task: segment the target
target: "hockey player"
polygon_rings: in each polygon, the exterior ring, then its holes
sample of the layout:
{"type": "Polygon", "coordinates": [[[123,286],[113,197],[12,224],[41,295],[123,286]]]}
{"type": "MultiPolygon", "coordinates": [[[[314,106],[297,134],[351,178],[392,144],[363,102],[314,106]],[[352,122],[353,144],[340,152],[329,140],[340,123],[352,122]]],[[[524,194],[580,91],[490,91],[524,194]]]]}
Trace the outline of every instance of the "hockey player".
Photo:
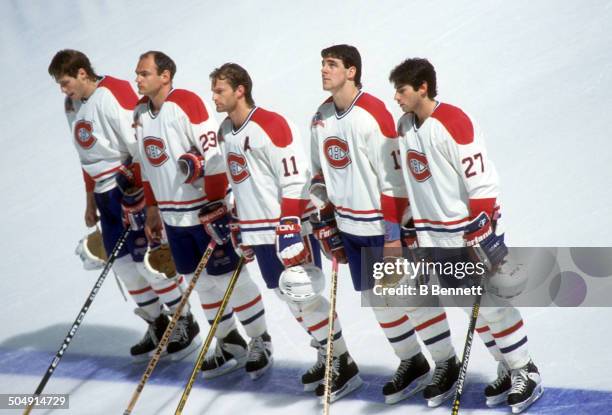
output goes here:
{"type": "MultiPolygon", "coordinates": [[[[374,262],[383,261],[383,254],[400,247],[400,225],[408,202],[400,171],[395,159],[398,143],[394,122],[383,102],[361,90],[361,58],[357,48],[347,45],[336,45],[322,50],[322,87],[332,95],[319,107],[311,124],[313,180],[310,193],[320,209],[320,223],[313,223],[314,234],[322,241],[323,248],[343,262],[348,262],[355,290],[368,295],[374,284],[372,269],[374,262]],[[362,268],[362,249],[369,249],[366,267],[362,268]]],[[[395,403],[424,388],[424,395],[430,406],[437,406],[452,393],[452,386],[458,374],[458,363],[450,339],[450,331],[444,310],[436,308],[373,307],[375,316],[392,347],[401,362],[393,378],[382,387],[386,403],[395,403]],[[432,383],[427,385],[430,369],[417,340],[417,331],[436,363],[432,383]]]]}
{"type": "MultiPolygon", "coordinates": [[[[405,113],[399,121],[400,149],[399,159],[410,199],[419,247],[456,248],[479,245],[493,267],[500,265],[508,251],[505,245],[499,203],[499,184],[495,167],[487,155],[483,134],[471,117],[458,108],[435,100],[437,94],[435,69],[428,60],[415,58],[406,60],[392,70],[389,78],[396,90],[395,99],[405,113]]],[[[491,406],[507,401],[514,413],[519,413],[540,397],[543,390],[539,373],[528,352],[527,337],[519,311],[513,307],[486,307],[487,297],[486,293],[476,327],[483,340],[498,363],[498,378],[485,389],[487,404],[491,406]]],[[[445,249],[459,254],[455,260],[467,261],[467,249],[445,249]]]]}
{"type": "MultiPolygon", "coordinates": [[[[177,271],[188,279],[192,278],[202,256],[211,239],[203,227],[199,215],[217,244],[204,273],[196,286],[206,318],[212,323],[239,260],[228,239],[218,237],[228,225],[227,215],[218,213],[228,190],[223,161],[217,145],[217,122],[211,117],[204,102],[193,92],[173,88],[173,78],[177,68],[174,61],[163,52],[150,51],[141,55],[136,70],[136,82],[142,96],[133,114],[147,208],[146,234],[150,241],[158,241],[165,230],[177,271]]],[[[230,305],[215,333],[217,344],[215,352],[204,361],[201,368],[204,377],[215,377],[244,366],[254,380],[270,366],[271,356],[266,352],[270,342],[265,321],[263,303],[258,289],[244,267],[230,299],[230,305]],[[248,346],[237,330],[234,311],[251,339],[248,346]]],[[[189,312],[178,321],[178,331],[184,344],[191,344],[200,329],[189,312]]]]}
{"type": "MultiPolygon", "coordinates": [[[[309,207],[308,184],[310,173],[299,133],[292,123],[281,115],[256,106],[252,97],[252,80],[245,69],[235,63],[227,63],[213,71],[210,75],[214,103],[218,112],[225,112],[229,115],[221,124],[218,137],[227,165],[227,169],[235,196],[238,221],[232,227],[232,238],[237,248],[249,259],[256,258],[267,287],[274,290],[288,305],[295,318],[312,337],[312,343],[318,350],[317,363],[301,377],[305,390],[315,390],[318,397],[325,391],[322,382],[325,370],[325,348],[327,340],[329,302],[321,294],[324,284],[324,277],[320,268],[320,254],[316,240],[311,236],[307,216],[314,208],[309,207]]],[[[334,323],[333,371],[331,401],[337,400],[361,385],[358,368],[348,352],[338,318],[334,323]]]]}
{"type": "MultiPolygon", "coordinates": [[[[65,110],[74,144],[81,162],[86,191],[85,223],[89,228],[101,222],[104,250],[110,254],[124,230],[124,223],[141,215],[142,191],[123,196],[115,178],[123,165],[137,150],[132,129],[132,112],[138,99],[128,82],[108,76],[97,76],[87,56],[79,51],[67,49],[56,53],[49,66],[48,73],[55,78],[65,96],[65,110]]],[[[136,314],[145,317],[150,326],[142,340],[129,350],[135,359],[146,359],[156,346],[167,325],[167,320],[160,313],[161,307],[160,296],[143,277],[137,265],[142,263],[146,247],[144,231],[135,227],[128,236],[127,242],[119,252],[113,266],[113,270],[123,282],[137,305],[136,314]]],[[[88,256],[83,254],[83,250],[79,250],[85,262],[88,256]]]]}

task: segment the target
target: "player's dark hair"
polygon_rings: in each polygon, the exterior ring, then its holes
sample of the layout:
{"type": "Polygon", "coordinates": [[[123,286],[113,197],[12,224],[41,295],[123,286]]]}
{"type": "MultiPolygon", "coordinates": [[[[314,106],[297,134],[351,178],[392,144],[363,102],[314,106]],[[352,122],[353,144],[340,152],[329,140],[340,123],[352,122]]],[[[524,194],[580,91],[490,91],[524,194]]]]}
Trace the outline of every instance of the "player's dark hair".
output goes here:
{"type": "Polygon", "coordinates": [[[75,78],[77,75],[80,68],[84,69],[89,79],[93,81],[97,80],[99,77],[95,72],[87,56],[83,53],[79,51],[70,49],[65,49],[58,51],[52,59],[48,69],[49,74],[57,80],[65,75],[75,78]]]}
{"type": "Polygon", "coordinates": [[[425,81],[427,84],[427,93],[429,98],[432,99],[437,95],[437,90],[436,73],[434,67],[427,59],[419,58],[412,58],[404,61],[393,69],[390,74],[389,79],[397,89],[405,85],[410,85],[416,91],[425,81]]]}
{"type": "Polygon", "coordinates": [[[344,67],[347,69],[353,66],[357,69],[356,70],[354,81],[357,88],[361,89],[362,86],[361,81],[362,63],[360,54],[356,47],[345,44],[339,44],[341,45],[336,45],[326,48],[321,51],[321,58],[333,58],[340,59],[343,63],[344,67]]]}
{"type": "Polygon", "coordinates": [[[218,80],[225,80],[230,84],[233,90],[236,90],[241,84],[244,88],[245,92],[245,99],[248,105],[252,107],[256,105],[252,97],[252,91],[253,83],[247,71],[239,65],[235,63],[226,63],[211,72],[209,76],[211,82],[218,80]]]}
{"type": "Polygon", "coordinates": [[[151,50],[146,52],[140,55],[139,61],[149,56],[153,56],[154,61],[157,67],[157,74],[160,75],[166,70],[168,70],[170,74],[170,79],[172,80],[176,72],[176,64],[169,56],[162,52],[158,51],[151,50]]]}

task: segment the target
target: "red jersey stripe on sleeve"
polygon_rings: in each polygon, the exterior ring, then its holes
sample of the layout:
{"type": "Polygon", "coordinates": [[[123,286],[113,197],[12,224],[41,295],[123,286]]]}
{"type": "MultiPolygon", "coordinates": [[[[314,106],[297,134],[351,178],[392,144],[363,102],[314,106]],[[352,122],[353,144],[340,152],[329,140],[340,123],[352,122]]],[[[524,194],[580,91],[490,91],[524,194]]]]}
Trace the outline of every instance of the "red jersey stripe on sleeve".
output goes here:
{"type": "Polygon", "coordinates": [[[496,198],[489,198],[475,199],[471,198],[469,201],[470,215],[470,219],[476,218],[481,212],[485,212],[492,220],[495,208],[496,198]]]}
{"type": "Polygon", "coordinates": [[[218,200],[224,198],[227,191],[228,185],[228,181],[227,177],[225,173],[214,174],[216,175],[204,176],[204,189],[207,197],[209,201],[213,201],[218,200]]]}
{"type": "Polygon", "coordinates": [[[149,182],[147,181],[143,181],[143,185],[145,201],[146,206],[156,206],[157,204],[153,191],[149,182]]]}
{"type": "Polygon", "coordinates": [[[91,176],[84,170],[82,170],[84,180],[85,184],[86,192],[93,192],[95,187],[95,182],[91,176]]]}
{"type": "Polygon", "coordinates": [[[404,213],[408,207],[409,203],[407,198],[394,197],[383,194],[381,194],[381,208],[383,212],[383,217],[385,221],[393,223],[401,224],[402,218],[404,213]]]}
{"type": "Polygon", "coordinates": [[[301,218],[309,201],[308,199],[298,199],[282,198],[281,205],[281,217],[294,216],[301,218]]]}

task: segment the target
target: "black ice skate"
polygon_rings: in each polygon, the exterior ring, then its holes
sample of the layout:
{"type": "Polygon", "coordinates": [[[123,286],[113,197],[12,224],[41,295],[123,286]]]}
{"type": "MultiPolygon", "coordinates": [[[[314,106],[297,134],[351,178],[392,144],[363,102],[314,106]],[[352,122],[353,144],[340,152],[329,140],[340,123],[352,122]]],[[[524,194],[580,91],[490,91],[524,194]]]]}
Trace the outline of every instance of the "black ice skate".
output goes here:
{"type": "Polygon", "coordinates": [[[459,375],[461,364],[455,355],[449,359],[445,361],[437,363],[434,372],[432,379],[430,384],[426,386],[423,394],[428,403],[428,407],[436,407],[440,405],[446,400],[450,398],[455,392],[456,383],[459,375]]]}
{"type": "MultiPolygon", "coordinates": [[[[359,375],[359,369],[348,352],[346,352],[339,356],[334,356],[332,361],[331,376],[331,387],[330,402],[333,402],[339,399],[357,389],[363,382],[359,375]]],[[[317,386],[315,394],[323,399],[325,387],[324,382],[317,386]]]]}
{"type": "Polygon", "coordinates": [[[136,309],[135,312],[138,316],[144,319],[148,324],[148,328],[140,342],[130,348],[130,355],[137,361],[144,361],[150,359],[152,353],[157,347],[165,331],[169,321],[167,317],[162,314],[156,318],[153,319],[141,309],[136,309]]]}
{"type": "Polygon", "coordinates": [[[255,380],[264,374],[267,369],[272,365],[273,359],[272,355],[273,349],[270,335],[265,331],[261,336],[252,338],[249,343],[247,360],[246,365],[246,372],[248,373],[252,380],[255,380]]]}
{"type": "Polygon", "coordinates": [[[185,316],[181,316],[177,322],[175,327],[170,337],[167,347],[167,353],[171,360],[178,360],[182,359],[197,349],[202,342],[199,332],[200,331],[198,323],[195,321],[191,312],[190,312],[185,316]]]}
{"type": "Polygon", "coordinates": [[[397,370],[389,382],[384,385],[383,392],[386,404],[394,404],[413,395],[425,387],[429,378],[430,367],[425,357],[420,353],[408,359],[402,360],[397,370]]]}
{"type": "Polygon", "coordinates": [[[510,406],[513,414],[518,414],[527,408],[541,396],[543,392],[543,387],[541,383],[541,378],[537,368],[531,360],[527,365],[519,369],[515,369],[511,371],[511,389],[508,395],[507,402],[510,406]]]}
{"type": "Polygon", "coordinates": [[[214,352],[205,359],[201,366],[202,376],[207,379],[212,378],[226,374],[240,368],[244,367],[247,359],[247,344],[243,338],[235,328],[227,334],[223,339],[217,339],[216,346],[214,352]]]}
{"type": "Polygon", "coordinates": [[[507,399],[508,394],[511,388],[510,372],[507,365],[503,362],[499,362],[497,372],[497,378],[487,386],[484,391],[486,399],[486,405],[490,408],[505,402],[507,399]]]}
{"type": "Polygon", "coordinates": [[[314,365],[310,368],[303,374],[301,379],[305,392],[310,392],[315,390],[320,383],[324,381],[325,371],[326,349],[318,344],[318,342],[313,343],[310,344],[317,349],[317,359],[314,365]]]}

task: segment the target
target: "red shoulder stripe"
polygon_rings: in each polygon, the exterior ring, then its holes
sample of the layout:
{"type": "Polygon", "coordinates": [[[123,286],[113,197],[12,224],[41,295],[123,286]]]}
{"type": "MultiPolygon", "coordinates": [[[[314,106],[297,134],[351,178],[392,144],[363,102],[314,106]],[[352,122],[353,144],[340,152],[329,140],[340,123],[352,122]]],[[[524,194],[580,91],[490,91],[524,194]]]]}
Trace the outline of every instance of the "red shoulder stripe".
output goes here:
{"type": "Polygon", "coordinates": [[[133,110],[137,104],[138,98],[131,86],[127,81],[117,79],[109,76],[105,76],[98,85],[99,89],[101,87],[107,88],[113,95],[118,102],[124,109],[133,110]]]}
{"type": "Polygon", "coordinates": [[[251,120],[260,126],[270,138],[274,145],[278,147],[285,147],[292,143],[293,139],[290,127],[286,120],[279,114],[259,108],[257,108],[251,116],[251,120]]]}
{"type": "Polygon", "coordinates": [[[397,138],[397,134],[393,118],[382,101],[371,95],[363,92],[355,104],[355,105],[364,109],[374,117],[378,124],[382,133],[388,138],[397,138]]]}
{"type": "Polygon", "coordinates": [[[469,118],[460,108],[441,102],[432,114],[432,117],[438,120],[445,127],[456,142],[461,145],[470,144],[474,139],[474,130],[472,122],[469,118]]]}
{"type": "Polygon", "coordinates": [[[174,89],[166,99],[166,101],[176,103],[186,114],[192,124],[199,124],[209,119],[209,115],[200,97],[193,92],[181,89],[174,89]]]}

